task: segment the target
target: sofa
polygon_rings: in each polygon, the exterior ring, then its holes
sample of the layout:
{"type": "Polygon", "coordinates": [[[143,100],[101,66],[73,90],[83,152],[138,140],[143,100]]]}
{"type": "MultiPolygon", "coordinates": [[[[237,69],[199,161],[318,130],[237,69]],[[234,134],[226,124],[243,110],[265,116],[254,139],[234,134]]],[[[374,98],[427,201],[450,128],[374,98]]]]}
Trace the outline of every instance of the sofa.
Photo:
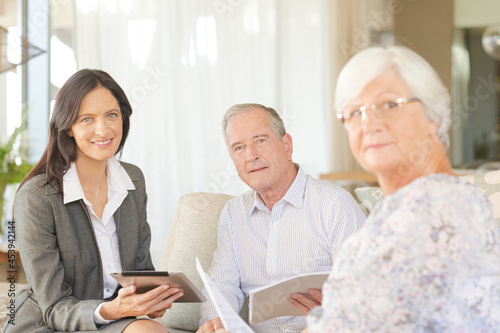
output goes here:
{"type": "MultiPolygon", "coordinates": [[[[205,270],[209,269],[212,258],[212,254],[216,247],[217,239],[217,226],[220,213],[226,202],[233,197],[222,194],[199,193],[192,193],[182,197],[179,202],[175,216],[165,247],[159,269],[163,270],[182,271],[189,277],[198,288],[202,289],[202,284],[195,267],[195,259],[198,255],[205,270]]],[[[199,304],[175,304],[167,311],[162,319],[164,325],[173,333],[182,332],[193,332],[197,330],[200,317],[199,312],[199,304]]],[[[479,186],[492,203],[495,218],[500,224],[500,170],[485,173],[468,175],[464,176],[468,181],[479,186]]],[[[365,212],[369,212],[384,197],[379,187],[362,187],[354,190],[365,212]]],[[[247,301],[239,314],[246,320],[248,319],[247,301]]]]}

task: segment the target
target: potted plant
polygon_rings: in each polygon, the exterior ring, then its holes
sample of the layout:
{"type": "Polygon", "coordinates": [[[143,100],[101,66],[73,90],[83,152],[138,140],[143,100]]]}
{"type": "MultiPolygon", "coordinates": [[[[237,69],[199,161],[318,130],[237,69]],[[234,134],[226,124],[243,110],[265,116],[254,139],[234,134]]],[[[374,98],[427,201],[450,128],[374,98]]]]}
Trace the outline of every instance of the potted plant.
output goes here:
{"type": "Polygon", "coordinates": [[[19,183],[31,169],[33,165],[29,163],[27,149],[22,141],[22,134],[26,128],[26,119],[24,116],[21,125],[16,128],[5,144],[0,144],[0,233],[3,233],[4,219],[3,215],[4,201],[4,195],[8,185],[19,183]]]}

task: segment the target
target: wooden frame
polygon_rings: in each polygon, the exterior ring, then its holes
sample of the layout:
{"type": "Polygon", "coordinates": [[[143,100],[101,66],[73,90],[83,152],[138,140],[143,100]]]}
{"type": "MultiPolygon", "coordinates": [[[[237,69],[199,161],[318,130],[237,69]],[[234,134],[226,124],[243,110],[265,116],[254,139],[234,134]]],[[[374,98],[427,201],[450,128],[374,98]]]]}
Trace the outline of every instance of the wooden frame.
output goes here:
{"type": "Polygon", "coordinates": [[[378,186],[378,182],[376,176],[365,171],[352,171],[350,172],[339,172],[324,174],[320,174],[320,179],[339,181],[341,180],[345,180],[362,181],[366,183],[371,186],[378,186]]]}

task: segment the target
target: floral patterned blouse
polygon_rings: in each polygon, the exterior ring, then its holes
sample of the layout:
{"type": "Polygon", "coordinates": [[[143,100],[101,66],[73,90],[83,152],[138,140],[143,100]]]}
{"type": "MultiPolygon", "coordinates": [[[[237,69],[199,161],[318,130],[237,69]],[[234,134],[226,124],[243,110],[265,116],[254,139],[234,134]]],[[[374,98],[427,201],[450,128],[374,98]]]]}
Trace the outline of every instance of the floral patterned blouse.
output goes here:
{"type": "Polygon", "coordinates": [[[362,229],[343,244],[328,280],[323,287],[323,305],[311,311],[308,317],[309,332],[500,332],[500,233],[498,224],[493,217],[491,204],[478,188],[462,179],[443,174],[434,174],[419,178],[387,197],[375,207],[362,229]]]}

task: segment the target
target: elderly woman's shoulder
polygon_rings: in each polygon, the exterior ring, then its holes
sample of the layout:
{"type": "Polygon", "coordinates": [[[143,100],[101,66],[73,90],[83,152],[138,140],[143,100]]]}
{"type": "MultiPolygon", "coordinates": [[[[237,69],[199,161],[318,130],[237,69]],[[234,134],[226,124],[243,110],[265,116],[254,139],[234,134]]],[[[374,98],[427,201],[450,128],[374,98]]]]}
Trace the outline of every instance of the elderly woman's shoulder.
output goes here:
{"type": "Polygon", "coordinates": [[[460,189],[472,191],[480,191],[480,189],[469,181],[463,177],[452,176],[452,175],[441,173],[433,174],[418,178],[408,185],[416,189],[426,189],[431,188],[433,189],[432,193],[436,193],[453,191],[457,189],[460,189]]]}
{"type": "Polygon", "coordinates": [[[461,206],[465,209],[472,207],[486,207],[490,205],[488,199],[484,194],[479,187],[471,183],[462,177],[458,177],[445,174],[433,174],[427,176],[418,178],[408,185],[402,188],[399,192],[399,199],[406,202],[410,205],[424,205],[430,207],[440,206],[441,207],[454,207],[461,206]]]}
{"type": "Polygon", "coordinates": [[[383,200],[382,204],[374,209],[371,215],[383,222],[388,219],[399,225],[397,221],[405,220],[404,226],[408,220],[416,221],[420,224],[437,225],[447,224],[465,231],[476,226],[481,221],[487,230],[498,229],[498,225],[495,221],[492,207],[490,201],[478,187],[464,179],[444,174],[435,174],[416,179],[383,200]]]}
{"type": "Polygon", "coordinates": [[[424,196],[428,196],[432,198],[436,198],[444,196],[449,197],[461,197],[470,195],[475,193],[482,194],[481,190],[475,185],[471,183],[462,177],[458,177],[445,174],[433,174],[418,178],[400,190],[401,194],[405,196],[411,195],[414,198],[424,196]]]}

